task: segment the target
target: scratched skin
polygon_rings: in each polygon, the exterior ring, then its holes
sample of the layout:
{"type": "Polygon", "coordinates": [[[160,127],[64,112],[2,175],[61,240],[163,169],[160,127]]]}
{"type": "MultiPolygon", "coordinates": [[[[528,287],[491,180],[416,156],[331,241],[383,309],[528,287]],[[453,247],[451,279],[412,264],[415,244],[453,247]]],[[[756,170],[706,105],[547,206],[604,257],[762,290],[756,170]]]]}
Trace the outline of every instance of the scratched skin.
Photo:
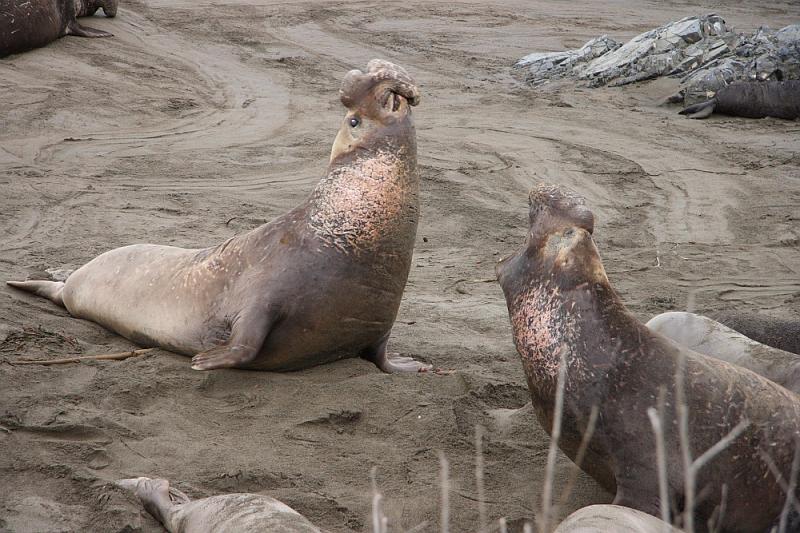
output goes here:
{"type": "Polygon", "coordinates": [[[348,357],[366,357],[386,372],[425,370],[427,366],[405,357],[390,357],[385,347],[399,307],[409,271],[419,214],[419,180],[416,163],[416,143],[410,105],[419,101],[417,87],[401,67],[373,59],[366,74],[353,70],[345,77],[341,97],[349,109],[334,143],[328,172],[303,204],[273,221],[212,248],[197,250],[147,244],[134,245],[106,252],[74,272],[65,283],[35,281],[11,284],[62,303],[73,316],[92,320],[144,346],[157,346],[194,357],[192,367],[201,370],[224,367],[293,370],[348,357]]]}
{"type": "Polygon", "coordinates": [[[693,352],[648,329],[627,311],[609,282],[593,239],[594,218],[579,196],[547,185],[531,192],[530,230],[522,249],[499,264],[496,271],[507,300],[516,347],[520,354],[538,418],[546,430],[552,429],[559,361],[564,352],[567,363],[561,449],[574,460],[593,406],[599,409],[598,421],[582,468],[616,495],[614,503],[660,516],[655,440],[646,410],[657,405],[660,386],[666,391],[665,421],[668,482],[673,519],[681,512],[685,496],[679,433],[677,429],[675,377],[681,361],[685,361],[684,381],[689,414],[689,446],[695,459],[717,442],[745,418],[751,423],[731,445],[711,460],[697,475],[696,531],[705,531],[709,520],[722,503],[723,491],[727,491],[725,511],[719,524],[722,531],[765,531],[778,522],[786,497],[763,457],[769,455],[785,479],[789,479],[796,442],[800,444],[800,398],[782,387],[746,369],[693,352]]]}

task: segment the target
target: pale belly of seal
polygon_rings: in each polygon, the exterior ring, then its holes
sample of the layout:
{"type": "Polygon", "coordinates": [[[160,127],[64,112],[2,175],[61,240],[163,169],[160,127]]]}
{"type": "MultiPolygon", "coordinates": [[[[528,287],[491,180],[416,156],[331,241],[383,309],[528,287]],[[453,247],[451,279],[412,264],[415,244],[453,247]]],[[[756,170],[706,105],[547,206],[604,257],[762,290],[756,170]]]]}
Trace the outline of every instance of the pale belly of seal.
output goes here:
{"type": "Polygon", "coordinates": [[[221,315],[215,303],[222,300],[231,283],[231,273],[212,258],[208,260],[200,259],[205,251],[147,244],[137,244],[109,251],[99,256],[74,272],[66,281],[63,296],[65,306],[72,315],[96,322],[139,344],[162,347],[184,354],[192,354],[225,341],[229,330],[225,325],[224,310],[221,315]]]}

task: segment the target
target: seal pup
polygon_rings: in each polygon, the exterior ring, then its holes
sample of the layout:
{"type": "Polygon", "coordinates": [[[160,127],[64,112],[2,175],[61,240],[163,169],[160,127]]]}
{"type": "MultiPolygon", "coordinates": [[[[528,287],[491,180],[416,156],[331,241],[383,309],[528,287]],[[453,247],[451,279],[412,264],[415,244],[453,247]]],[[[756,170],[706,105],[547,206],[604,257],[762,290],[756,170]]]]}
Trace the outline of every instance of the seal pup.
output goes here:
{"type": "Polygon", "coordinates": [[[430,367],[410,358],[389,356],[386,348],[410,269],[419,213],[419,180],[416,158],[416,141],[411,109],[421,98],[415,82],[402,67],[380,60],[371,60],[365,73],[355,69],[345,75],[339,97],[348,111],[333,144],[328,171],[305,202],[275,220],[209,249],[188,249],[147,244],[131,245],[104,253],[72,273],[65,282],[40,281],[8,282],[14,287],[36,293],[66,307],[73,316],[91,320],[143,346],[157,347],[192,356],[192,369],[203,370],[230,367],[279,371],[300,369],[348,357],[365,357],[386,372],[416,372],[430,367]]]}
{"type": "Polygon", "coordinates": [[[167,479],[136,478],[117,480],[115,484],[124,489],[133,491],[146,510],[171,533],[236,533],[240,532],[267,533],[277,532],[298,533],[320,533],[319,529],[295,510],[274,498],[258,494],[246,493],[224,494],[192,501],[186,494],[171,487],[167,479]]]}
{"type": "Polygon", "coordinates": [[[800,356],[757,342],[738,332],[708,317],[687,312],[667,312],[655,316],[646,323],[647,327],[694,351],[744,367],[773,381],[800,395],[800,356]]]}
{"type": "Polygon", "coordinates": [[[800,80],[748,82],[735,82],[724,87],[715,93],[713,97],[706,101],[686,107],[678,113],[696,119],[706,118],[714,113],[751,118],[772,117],[786,119],[795,119],[800,117],[800,80]]]}
{"type": "Polygon", "coordinates": [[[708,314],[711,318],[727,326],[760,343],[789,352],[800,355],[800,321],[796,318],[779,318],[759,313],[732,311],[721,311],[708,314]]]}
{"type": "Polygon", "coordinates": [[[698,471],[691,514],[700,532],[724,499],[725,512],[718,526],[722,531],[765,531],[779,519],[787,496],[764,458],[768,456],[785,480],[789,479],[796,441],[800,439],[800,397],[746,369],[692,351],[650,330],[629,313],[609,282],[593,239],[594,217],[580,196],[545,184],[530,193],[530,229],[522,249],[497,264],[496,271],[507,301],[516,347],[521,357],[537,418],[548,432],[553,426],[560,360],[566,360],[560,447],[574,461],[594,406],[599,415],[581,467],[615,496],[614,503],[660,516],[659,477],[656,444],[647,410],[657,406],[662,389],[665,399],[663,412],[667,474],[671,518],[683,512],[686,504],[681,438],[677,420],[678,375],[684,385],[688,423],[687,445],[693,457],[700,456],[738,427],[742,432],[698,471]]]}
{"type": "Polygon", "coordinates": [[[115,17],[119,0],[0,0],[0,57],[22,52],[43,46],[65,35],[73,35],[85,37],[112,37],[111,33],[83,26],[77,22],[77,17],[92,15],[101,7],[107,17],[115,17]]]}
{"type": "Polygon", "coordinates": [[[616,505],[595,504],[582,508],[572,513],[562,521],[553,533],[681,533],[680,530],[649,514],[633,509],[616,505]]]}

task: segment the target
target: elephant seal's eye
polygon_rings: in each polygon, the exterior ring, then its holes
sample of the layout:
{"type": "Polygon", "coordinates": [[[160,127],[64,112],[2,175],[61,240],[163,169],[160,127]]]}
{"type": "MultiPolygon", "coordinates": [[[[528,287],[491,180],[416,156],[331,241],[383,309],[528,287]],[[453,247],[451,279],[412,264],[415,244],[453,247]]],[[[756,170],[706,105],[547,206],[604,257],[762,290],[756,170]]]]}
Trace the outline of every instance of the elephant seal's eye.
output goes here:
{"type": "Polygon", "coordinates": [[[360,124],[360,120],[356,117],[352,117],[349,119],[349,123],[351,127],[356,127],[360,124]]]}
{"type": "Polygon", "coordinates": [[[574,234],[574,229],[571,228],[571,229],[566,230],[563,234],[563,236],[569,238],[573,236],[574,234]]]}

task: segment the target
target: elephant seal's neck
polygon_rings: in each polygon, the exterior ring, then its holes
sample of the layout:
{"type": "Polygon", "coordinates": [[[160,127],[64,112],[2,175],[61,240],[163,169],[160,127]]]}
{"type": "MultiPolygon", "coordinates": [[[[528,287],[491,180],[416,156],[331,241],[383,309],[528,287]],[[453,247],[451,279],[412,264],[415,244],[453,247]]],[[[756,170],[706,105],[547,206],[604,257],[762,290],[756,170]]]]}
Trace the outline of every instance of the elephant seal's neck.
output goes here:
{"type": "Polygon", "coordinates": [[[349,253],[359,254],[387,247],[407,248],[415,236],[419,208],[418,201],[419,184],[415,156],[409,149],[403,148],[389,150],[363,151],[346,158],[332,162],[327,175],[317,186],[309,200],[308,221],[313,231],[326,243],[349,253]]]}

